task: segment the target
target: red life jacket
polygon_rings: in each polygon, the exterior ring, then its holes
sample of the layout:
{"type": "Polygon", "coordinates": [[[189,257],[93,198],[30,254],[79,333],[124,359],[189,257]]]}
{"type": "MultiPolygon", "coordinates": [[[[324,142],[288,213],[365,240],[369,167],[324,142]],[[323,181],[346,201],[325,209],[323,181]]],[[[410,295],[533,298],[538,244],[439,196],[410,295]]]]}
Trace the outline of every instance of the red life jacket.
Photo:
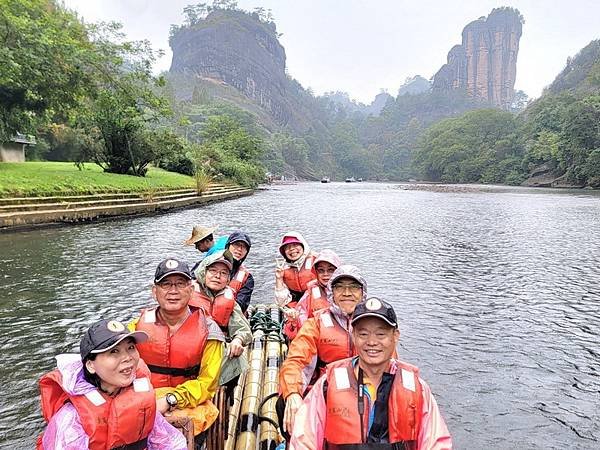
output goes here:
{"type": "MultiPolygon", "coordinates": [[[[327,365],[326,419],[324,437],[328,444],[338,445],[349,444],[362,444],[361,427],[363,427],[365,438],[368,434],[369,412],[370,405],[365,395],[365,411],[361,420],[358,410],[358,384],[351,358],[327,365]]],[[[397,360],[398,368],[388,398],[388,436],[390,444],[404,442],[408,444],[410,448],[416,447],[416,442],[420,429],[423,404],[422,395],[422,387],[419,381],[417,368],[397,360]]]]}
{"type": "Polygon", "coordinates": [[[319,333],[317,345],[317,368],[319,372],[315,374],[319,376],[324,373],[327,364],[343,359],[355,356],[355,350],[350,332],[343,328],[333,316],[329,310],[321,310],[316,312],[314,318],[319,328],[319,333]]]}
{"type": "Polygon", "coordinates": [[[198,308],[191,308],[191,313],[174,335],[170,335],[169,326],[157,323],[156,316],[157,308],[143,310],[135,328],[147,332],[150,338],[146,343],[137,344],[137,348],[141,356],[148,365],[151,372],[151,379],[154,387],[175,387],[188,380],[194,379],[199,375],[201,358],[207,341],[208,331],[204,311],[198,308]]]}
{"type": "Polygon", "coordinates": [[[228,286],[219,294],[213,300],[205,294],[202,290],[193,292],[192,300],[188,303],[192,306],[200,307],[207,315],[211,316],[216,323],[220,326],[223,331],[227,334],[227,327],[232,313],[236,303],[235,300],[235,291],[228,286]]]}
{"type": "MultiPolygon", "coordinates": [[[[72,403],[76,410],[83,428],[89,439],[89,450],[103,450],[116,448],[129,449],[147,449],[147,438],[154,425],[156,410],[156,401],[154,391],[149,378],[150,373],[144,362],[140,360],[133,385],[123,388],[115,397],[103,396],[99,390],[94,390],[84,395],[70,395],[65,392],[62,386],[62,376],[57,369],[45,375],[40,379],[41,403],[42,413],[47,422],[67,402],[72,403]]],[[[37,440],[37,448],[42,449],[42,436],[37,440]]]]}
{"type": "Polygon", "coordinates": [[[306,294],[307,295],[306,304],[308,314],[308,318],[314,317],[314,313],[319,310],[329,308],[330,304],[327,298],[325,290],[318,282],[317,280],[311,280],[308,284],[306,294]]]}
{"type": "Polygon", "coordinates": [[[310,281],[316,279],[316,275],[312,270],[313,263],[317,256],[310,254],[306,258],[301,268],[291,267],[286,268],[283,273],[283,281],[290,291],[293,301],[297,302],[305,292],[310,281]]]}
{"type": "Polygon", "coordinates": [[[235,275],[228,284],[228,286],[237,292],[243,287],[251,273],[248,270],[244,265],[240,265],[239,269],[235,275]]]}

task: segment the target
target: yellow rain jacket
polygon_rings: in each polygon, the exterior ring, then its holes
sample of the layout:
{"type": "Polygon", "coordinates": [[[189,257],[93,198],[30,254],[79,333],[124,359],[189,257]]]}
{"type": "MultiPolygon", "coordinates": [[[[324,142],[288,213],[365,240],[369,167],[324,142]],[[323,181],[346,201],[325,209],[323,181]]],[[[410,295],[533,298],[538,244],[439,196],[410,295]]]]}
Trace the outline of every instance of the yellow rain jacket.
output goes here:
{"type": "MultiPolygon", "coordinates": [[[[165,415],[175,417],[186,416],[192,418],[194,425],[194,434],[197,435],[210,427],[217,418],[219,411],[211,401],[217,390],[221,364],[224,351],[224,336],[209,332],[208,339],[200,361],[200,371],[196,379],[188,380],[178,386],[166,387],[155,389],[156,398],[162,397],[169,393],[174,393],[178,401],[178,407],[165,415]]],[[[138,317],[128,324],[128,329],[135,332],[138,317]]]]}

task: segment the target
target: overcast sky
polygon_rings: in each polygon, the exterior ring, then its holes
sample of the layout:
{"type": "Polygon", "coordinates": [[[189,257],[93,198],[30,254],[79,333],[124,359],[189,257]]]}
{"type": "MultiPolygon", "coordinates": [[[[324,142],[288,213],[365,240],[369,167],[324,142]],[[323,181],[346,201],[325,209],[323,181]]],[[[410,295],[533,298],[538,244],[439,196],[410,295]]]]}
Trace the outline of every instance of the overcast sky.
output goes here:
{"type": "MultiPolygon", "coordinates": [[[[280,41],[286,50],[288,73],[317,94],[338,90],[348,92],[352,98],[368,103],[383,89],[395,96],[398,88],[406,78],[419,74],[429,79],[446,61],[447,53],[453,45],[461,43],[461,32],[466,24],[490,13],[494,7],[511,6],[518,8],[525,18],[518,57],[516,89],[523,89],[530,97],[537,97],[564,67],[567,57],[574,55],[592,40],[600,38],[600,0],[464,0],[451,2],[439,0],[238,0],[239,7],[249,10],[259,6],[272,10],[278,30],[282,34],[280,41]]],[[[164,49],[165,55],[156,66],[156,72],[169,69],[172,56],[168,43],[169,26],[183,23],[183,7],[200,1],[178,0],[63,0],[66,5],[75,10],[89,22],[114,20],[120,22],[129,39],[148,39],[156,49],[164,49]]]]}

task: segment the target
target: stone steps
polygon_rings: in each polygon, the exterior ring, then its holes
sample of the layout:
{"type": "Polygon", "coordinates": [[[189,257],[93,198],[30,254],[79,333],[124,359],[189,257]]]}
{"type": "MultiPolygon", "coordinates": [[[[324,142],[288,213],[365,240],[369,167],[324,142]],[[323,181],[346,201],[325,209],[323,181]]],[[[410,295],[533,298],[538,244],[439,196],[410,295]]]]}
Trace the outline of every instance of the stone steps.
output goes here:
{"type": "MultiPolygon", "coordinates": [[[[7,202],[12,204],[0,204],[0,213],[8,212],[52,210],[81,208],[95,206],[104,206],[155,201],[176,200],[180,198],[192,197],[196,196],[196,190],[188,190],[164,191],[157,193],[147,193],[131,194],[120,196],[112,194],[91,195],[85,196],[57,197],[45,197],[42,202],[30,202],[35,199],[29,198],[29,203],[19,202],[21,201],[7,202]]],[[[208,188],[203,195],[225,192],[229,192],[231,188],[221,186],[208,188]]],[[[6,200],[23,200],[21,199],[3,199],[6,200]]]]}
{"type": "MultiPolygon", "coordinates": [[[[146,198],[152,195],[157,196],[176,195],[186,193],[195,193],[196,189],[184,189],[164,190],[151,192],[127,193],[105,193],[68,196],[27,197],[0,198],[0,207],[5,206],[26,204],[57,203],[85,201],[136,198],[146,198]]],[[[211,184],[206,192],[215,192],[225,190],[235,185],[215,184],[211,184]]]]}
{"type": "Polygon", "coordinates": [[[190,189],[134,194],[103,194],[63,197],[44,197],[42,202],[37,203],[38,198],[27,198],[27,202],[19,202],[26,199],[3,199],[5,204],[0,204],[0,228],[19,228],[47,224],[89,221],[105,217],[146,214],[151,214],[171,209],[203,204],[252,194],[254,190],[234,185],[212,185],[198,197],[195,190],[190,189]]]}

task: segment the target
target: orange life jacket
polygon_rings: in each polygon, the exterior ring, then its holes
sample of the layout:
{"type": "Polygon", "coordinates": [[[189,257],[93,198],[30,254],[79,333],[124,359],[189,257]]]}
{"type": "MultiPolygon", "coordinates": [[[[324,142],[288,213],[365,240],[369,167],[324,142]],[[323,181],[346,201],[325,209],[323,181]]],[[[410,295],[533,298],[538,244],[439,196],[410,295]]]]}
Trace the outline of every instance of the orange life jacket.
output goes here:
{"type": "Polygon", "coordinates": [[[216,323],[220,326],[223,331],[227,334],[227,327],[232,313],[236,303],[235,300],[235,291],[227,286],[223,291],[223,292],[216,296],[213,300],[205,294],[202,290],[194,292],[190,305],[202,308],[207,315],[211,316],[216,323]]]}
{"type": "Polygon", "coordinates": [[[243,287],[250,274],[248,270],[244,265],[240,265],[238,271],[228,284],[228,286],[237,292],[243,287]]]}
{"type": "Polygon", "coordinates": [[[151,372],[151,379],[154,387],[175,387],[190,379],[195,379],[200,371],[200,362],[207,341],[208,331],[203,310],[198,308],[191,308],[191,313],[175,334],[171,335],[167,325],[159,324],[156,317],[157,308],[143,310],[135,328],[147,332],[150,338],[146,343],[137,344],[137,348],[141,356],[148,365],[151,372]]]}
{"type": "Polygon", "coordinates": [[[316,375],[320,376],[324,373],[326,365],[332,362],[351,357],[355,355],[355,349],[350,332],[343,328],[333,316],[329,310],[321,310],[316,312],[314,318],[319,326],[319,335],[317,345],[317,367],[316,375]]]}
{"type": "MultiPolygon", "coordinates": [[[[116,448],[129,449],[147,449],[147,438],[154,426],[156,410],[156,401],[154,391],[150,382],[148,369],[140,359],[134,384],[122,389],[115,397],[103,396],[99,390],[93,390],[84,395],[70,395],[65,392],[62,386],[62,376],[57,369],[45,375],[40,379],[41,403],[42,414],[47,421],[67,402],[72,403],[76,410],[83,428],[89,439],[89,450],[103,450],[116,448]]],[[[41,435],[37,442],[37,448],[42,449],[42,440],[41,435]]]]}
{"type": "Polygon", "coordinates": [[[317,280],[311,280],[308,284],[306,294],[307,295],[306,304],[308,314],[308,318],[314,317],[314,313],[319,310],[328,308],[330,304],[327,298],[325,290],[318,282],[317,280]]]}
{"type": "Polygon", "coordinates": [[[283,282],[288,288],[292,296],[292,300],[296,303],[306,291],[308,283],[312,280],[316,279],[316,275],[312,270],[313,263],[317,256],[310,254],[306,258],[301,268],[291,267],[286,268],[283,273],[283,282]]]}
{"type": "MultiPolygon", "coordinates": [[[[365,408],[362,421],[358,409],[358,383],[352,362],[353,357],[327,365],[326,418],[324,437],[327,443],[326,448],[334,448],[338,445],[362,443],[361,426],[366,439],[369,423],[369,401],[365,395],[365,408]]],[[[388,398],[388,410],[387,419],[389,444],[406,442],[408,448],[416,447],[416,442],[420,429],[423,404],[422,395],[422,387],[419,381],[417,367],[396,360],[398,366],[388,398]]]]}

